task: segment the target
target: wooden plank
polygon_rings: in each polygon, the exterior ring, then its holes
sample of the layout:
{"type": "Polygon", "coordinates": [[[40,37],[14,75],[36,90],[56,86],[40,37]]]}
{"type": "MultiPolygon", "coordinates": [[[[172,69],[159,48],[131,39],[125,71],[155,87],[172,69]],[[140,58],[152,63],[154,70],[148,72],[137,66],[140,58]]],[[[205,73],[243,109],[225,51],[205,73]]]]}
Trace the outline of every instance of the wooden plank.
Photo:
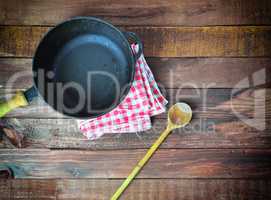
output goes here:
{"type": "MultiPolygon", "coordinates": [[[[240,199],[255,200],[263,200],[270,199],[271,197],[270,193],[271,187],[270,181],[265,179],[253,180],[239,180],[211,179],[206,180],[202,179],[179,179],[175,180],[163,179],[136,179],[125,192],[120,199],[131,200],[155,200],[172,199],[185,200],[189,199],[198,200],[206,199],[211,200],[223,199],[232,200],[240,199]]],[[[84,200],[93,199],[108,200],[115,190],[121,183],[122,180],[102,180],[104,179],[95,180],[91,179],[87,180],[78,179],[43,180],[16,180],[0,181],[0,186],[4,187],[3,193],[0,193],[0,200],[13,199],[51,199],[64,200],[73,199],[84,200]]]]}
{"type": "MultiPolygon", "coordinates": [[[[125,27],[125,30],[132,31],[138,34],[141,38],[144,44],[144,52],[145,56],[154,57],[252,57],[271,56],[271,42],[270,38],[271,32],[271,27],[267,26],[215,26],[213,27],[125,27]]],[[[35,48],[43,35],[48,31],[49,27],[9,26],[0,26],[0,57],[32,57],[34,53],[35,48]]]]}
{"type": "MultiPolygon", "coordinates": [[[[186,89],[182,90],[181,95],[170,98],[170,102],[186,101],[192,106],[194,115],[192,123],[187,127],[174,132],[170,138],[164,143],[163,148],[267,148],[271,147],[270,132],[271,125],[270,120],[270,97],[270,89],[259,89],[253,90],[247,90],[231,98],[231,89],[225,89],[198,90],[186,89]]],[[[32,148],[71,148],[94,149],[117,149],[140,148],[147,148],[152,144],[166,125],[166,115],[162,114],[156,117],[153,121],[153,128],[149,131],[137,134],[133,133],[107,135],[96,141],[90,141],[85,139],[78,129],[76,119],[68,118],[63,119],[63,117],[44,106],[35,105],[27,108],[22,108],[10,113],[8,118],[2,119],[1,124],[5,126],[12,127],[26,136],[23,142],[23,147],[32,148]]],[[[4,140],[0,144],[0,148],[6,148],[13,147],[8,141],[4,140]]]]}
{"type": "MultiPolygon", "coordinates": [[[[10,192],[7,196],[4,194],[0,194],[0,199],[7,200],[5,199],[10,199],[31,200],[37,199],[44,200],[52,200],[56,199],[57,191],[57,181],[55,180],[6,180],[6,184],[7,182],[9,184],[6,190],[4,191],[10,192]]],[[[4,185],[5,184],[4,180],[0,180],[0,185],[4,185]]]]}
{"type": "MultiPolygon", "coordinates": [[[[139,160],[145,154],[146,150],[136,149],[138,150],[113,150],[101,151],[57,150],[34,149],[24,150],[0,149],[0,158],[2,163],[12,168],[16,168],[18,173],[14,174],[16,178],[125,178],[133,167],[139,160]]],[[[271,149],[266,149],[262,150],[248,149],[244,150],[236,149],[195,149],[191,150],[187,149],[159,149],[137,177],[139,178],[266,178],[271,176],[271,149]]]]}
{"type": "MultiPolygon", "coordinates": [[[[176,199],[180,200],[189,199],[197,200],[208,199],[208,200],[225,199],[231,200],[236,199],[269,199],[270,195],[269,191],[270,189],[270,182],[265,180],[192,180],[167,180],[164,179],[160,180],[135,180],[125,192],[120,199],[124,199],[151,200],[155,199],[159,200],[168,199],[176,199]]],[[[82,184],[77,185],[78,181],[76,179],[71,181],[63,181],[59,186],[58,198],[62,199],[77,198],[78,191],[82,191],[79,199],[89,199],[88,196],[93,196],[93,199],[109,199],[110,195],[113,194],[114,190],[120,185],[120,181],[114,180],[107,181],[110,182],[105,184],[103,180],[97,181],[82,181],[82,184]],[[96,194],[95,191],[101,191],[96,194]]]]}
{"type": "Polygon", "coordinates": [[[1,88],[16,89],[24,89],[29,87],[33,85],[32,74],[32,59],[24,59],[4,58],[0,58],[0,70],[1,68],[0,77],[0,86],[1,88]],[[14,82],[13,86],[9,86],[9,81],[11,81],[15,76],[19,77],[15,79],[14,82]]]}
{"type": "MultiPolygon", "coordinates": [[[[242,114],[252,118],[256,109],[260,110],[267,117],[269,117],[271,108],[269,103],[271,96],[271,89],[267,88],[256,88],[254,89],[239,90],[225,89],[170,89],[162,90],[164,95],[169,101],[169,106],[181,101],[189,103],[192,107],[195,118],[209,118],[232,119],[236,117],[236,113],[242,114]]],[[[29,106],[15,109],[5,117],[11,118],[15,117],[20,118],[69,118],[69,117],[62,115],[55,111],[40,98],[36,98],[29,106]]],[[[15,94],[15,90],[0,90],[0,100],[8,99],[15,94]]],[[[162,114],[158,118],[166,118],[166,114],[162,114]]]]}
{"type": "MultiPolygon", "coordinates": [[[[244,84],[239,85],[238,83],[246,78],[250,78],[255,74],[259,73],[261,70],[265,70],[265,80],[266,84],[271,84],[271,64],[271,58],[147,58],[147,62],[151,69],[160,87],[165,88],[234,88],[232,87],[244,88],[255,87],[251,84],[246,85],[244,84]]],[[[32,79],[32,59],[16,58],[0,58],[0,84],[3,88],[24,89],[29,87],[33,84],[32,79]],[[6,83],[16,76],[18,77],[13,85],[10,86],[6,83]]]]}
{"type": "Polygon", "coordinates": [[[264,71],[266,76],[260,79],[268,85],[271,81],[271,67],[269,58],[147,58],[147,62],[149,65],[157,81],[161,87],[170,88],[245,88],[254,87],[253,83],[247,84],[240,84],[241,81],[245,81],[246,78],[252,79],[252,76],[259,73],[259,72],[264,71]]]}
{"type": "Polygon", "coordinates": [[[139,5],[137,0],[132,0],[127,4],[125,0],[119,1],[115,0],[111,1],[83,0],[72,0],[46,1],[38,2],[34,0],[22,0],[20,1],[12,0],[0,2],[0,8],[1,12],[0,19],[0,24],[15,25],[19,24],[26,25],[52,25],[71,17],[78,16],[95,16],[110,21],[115,24],[128,25],[177,25],[196,26],[209,25],[264,24],[270,24],[271,12],[271,6],[270,1],[266,0],[256,1],[258,0],[230,0],[226,1],[220,0],[170,0],[166,1],[160,0],[154,0],[142,1],[139,5]]]}
{"type": "Polygon", "coordinates": [[[1,26],[0,29],[0,56],[4,56],[11,57],[15,56],[24,57],[32,57],[37,46],[42,37],[49,29],[49,27],[30,27],[8,26],[1,26]]]}
{"type": "Polygon", "coordinates": [[[9,180],[0,179],[0,200],[3,200],[10,199],[11,189],[11,181],[9,180]]]}
{"type": "MultiPolygon", "coordinates": [[[[153,128],[147,131],[139,133],[107,134],[96,140],[91,141],[86,139],[78,129],[75,121],[71,119],[60,120],[58,119],[9,119],[8,124],[26,136],[22,142],[22,147],[31,149],[35,148],[72,149],[108,150],[115,149],[130,149],[149,148],[158,137],[166,124],[166,119],[157,119],[153,120],[153,128]]],[[[188,148],[192,149],[197,148],[257,148],[259,149],[271,147],[270,122],[267,122],[265,130],[259,130],[246,124],[239,120],[232,120],[200,119],[195,119],[189,126],[183,129],[179,129],[174,131],[160,147],[164,149],[173,148],[180,148],[178,149],[188,148]]],[[[5,138],[0,142],[0,148],[14,148],[10,141],[5,138]]]]}

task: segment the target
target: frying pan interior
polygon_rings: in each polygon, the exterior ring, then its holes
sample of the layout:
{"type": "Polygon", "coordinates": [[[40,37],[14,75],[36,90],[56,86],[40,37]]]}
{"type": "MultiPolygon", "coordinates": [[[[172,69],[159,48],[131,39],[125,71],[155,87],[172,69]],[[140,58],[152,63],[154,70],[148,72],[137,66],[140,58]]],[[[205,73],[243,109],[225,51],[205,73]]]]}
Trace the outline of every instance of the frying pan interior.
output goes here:
{"type": "Polygon", "coordinates": [[[128,92],[134,77],[134,72],[135,58],[131,50],[129,43],[122,33],[115,27],[99,19],[86,17],[74,19],[65,22],[57,26],[47,33],[40,43],[36,51],[33,62],[34,82],[36,87],[46,102],[58,111],[70,116],[78,117],[82,118],[87,117],[96,117],[105,113],[114,108],[125,96],[128,92]]]}

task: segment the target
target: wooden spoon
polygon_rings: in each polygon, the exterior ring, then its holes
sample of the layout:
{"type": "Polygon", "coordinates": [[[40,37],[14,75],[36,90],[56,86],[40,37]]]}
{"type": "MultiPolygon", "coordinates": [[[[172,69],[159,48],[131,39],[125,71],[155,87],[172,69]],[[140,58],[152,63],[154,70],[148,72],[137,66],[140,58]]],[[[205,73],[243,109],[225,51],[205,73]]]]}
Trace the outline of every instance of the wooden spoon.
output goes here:
{"type": "Polygon", "coordinates": [[[183,127],[189,123],[191,121],[192,117],[192,112],[191,108],[188,104],[184,103],[177,103],[170,108],[168,112],[168,123],[166,128],[145,155],[138,163],[130,174],[122,184],[111,198],[111,200],[117,200],[120,196],[143,167],[146,163],[151,157],[161,144],[166,138],[172,130],[183,127]]]}

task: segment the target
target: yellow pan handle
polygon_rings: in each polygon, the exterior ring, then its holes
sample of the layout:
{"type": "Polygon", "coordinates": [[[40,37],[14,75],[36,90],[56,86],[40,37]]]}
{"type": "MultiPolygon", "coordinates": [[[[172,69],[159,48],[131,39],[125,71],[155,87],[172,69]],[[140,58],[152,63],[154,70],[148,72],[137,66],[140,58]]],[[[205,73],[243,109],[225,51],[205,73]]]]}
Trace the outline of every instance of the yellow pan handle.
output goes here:
{"type": "Polygon", "coordinates": [[[10,99],[6,101],[0,103],[0,118],[4,116],[9,112],[14,109],[18,107],[24,106],[28,105],[28,103],[23,93],[24,92],[17,92],[15,96],[14,96],[10,99]]]}
{"type": "Polygon", "coordinates": [[[171,131],[172,129],[172,127],[167,127],[167,128],[160,136],[155,142],[152,146],[147,152],[144,157],[140,160],[133,170],[122,184],[114,194],[111,198],[111,200],[117,200],[124,191],[142,168],[151,157],[156,150],[157,150],[160,145],[166,138],[171,131]]]}

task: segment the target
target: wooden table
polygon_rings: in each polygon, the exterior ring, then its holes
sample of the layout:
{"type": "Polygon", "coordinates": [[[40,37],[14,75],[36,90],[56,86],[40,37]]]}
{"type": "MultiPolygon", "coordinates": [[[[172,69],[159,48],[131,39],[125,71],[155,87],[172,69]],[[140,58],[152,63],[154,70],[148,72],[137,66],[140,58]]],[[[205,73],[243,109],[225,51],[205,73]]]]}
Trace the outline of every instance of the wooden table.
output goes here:
{"type": "MultiPolygon", "coordinates": [[[[145,56],[156,78],[171,104],[180,101],[186,101],[193,107],[194,119],[188,128],[174,131],[124,194],[122,199],[150,200],[157,199],[206,199],[210,200],[225,199],[262,199],[266,200],[271,198],[271,134],[270,130],[271,106],[270,84],[271,54],[271,1],[267,0],[151,0],[143,1],[133,0],[129,1],[121,0],[104,1],[96,0],[57,0],[48,1],[26,0],[0,0],[0,92],[2,99],[6,94],[11,95],[18,89],[25,89],[31,85],[32,81],[29,75],[20,78],[14,86],[7,85],[8,80],[17,72],[31,72],[31,59],[38,42],[47,30],[59,22],[73,16],[96,16],[109,21],[123,29],[136,32],[143,39],[145,56]]],[[[153,119],[153,129],[143,133],[135,133],[107,135],[95,141],[85,140],[76,127],[75,119],[62,117],[38,100],[29,107],[15,110],[0,122],[16,128],[26,136],[22,143],[22,148],[18,149],[3,135],[0,144],[0,162],[5,163],[17,168],[16,180],[0,180],[0,199],[108,199],[158,136],[166,123],[166,115],[162,114],[153,119]]]]}

